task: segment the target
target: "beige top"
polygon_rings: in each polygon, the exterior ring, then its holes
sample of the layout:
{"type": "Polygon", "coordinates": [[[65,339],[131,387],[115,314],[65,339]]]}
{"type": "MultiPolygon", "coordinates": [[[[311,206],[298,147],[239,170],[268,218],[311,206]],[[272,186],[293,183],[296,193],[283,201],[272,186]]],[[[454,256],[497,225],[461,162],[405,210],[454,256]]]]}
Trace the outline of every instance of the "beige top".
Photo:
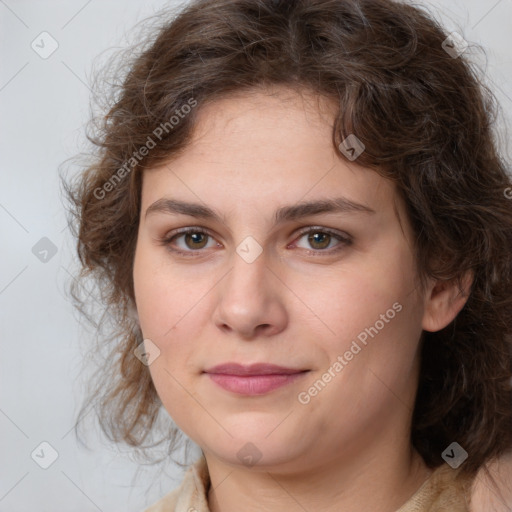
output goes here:
{"type": "MultiPolygon", "coordinates": [[[[463,482],[454,479],[458,472],[447,465],[444,465],[434,470],[430,477],[403,506],[395,512],[469,512],[470,488],[467,480],[463,482]]],[[[210,512],[208,505],[208,491],[210,484],[210,480],[205,458],[202,456],[192,465],[188,469],[180,486],[166,495],[160,500],[148,508],[143,512],[210,512]]]]}

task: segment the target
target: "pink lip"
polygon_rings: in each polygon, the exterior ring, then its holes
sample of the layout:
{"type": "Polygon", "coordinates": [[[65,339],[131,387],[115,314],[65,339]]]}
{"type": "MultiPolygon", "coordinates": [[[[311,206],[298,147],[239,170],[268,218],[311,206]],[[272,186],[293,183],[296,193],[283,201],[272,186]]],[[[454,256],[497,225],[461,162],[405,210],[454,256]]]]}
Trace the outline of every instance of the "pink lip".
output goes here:
{"type": "Polygon", "coordinates": [[[234,363],[228,363],[213,367],[205,371],[215,383],[226,390],[245,395],[259,395],[264,394],[292,382],[304,374],[309,370],[294,369],[265,363],[259,363],[246,366],[234,363]]]}

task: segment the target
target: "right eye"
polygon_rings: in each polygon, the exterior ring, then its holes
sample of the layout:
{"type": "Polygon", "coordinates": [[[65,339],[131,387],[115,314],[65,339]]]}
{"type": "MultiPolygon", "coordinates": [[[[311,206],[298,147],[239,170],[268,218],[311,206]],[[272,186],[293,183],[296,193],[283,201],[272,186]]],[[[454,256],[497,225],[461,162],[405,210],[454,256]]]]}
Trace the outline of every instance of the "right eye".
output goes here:
{"type": "Polygon", "coordinates": [[[186,228],[181,228],[170,233],[162,239],[160,241],[161,245],[165,246],[172,252],[188,256],[192,256],[191,253],[198,252],[202,249],[218,246],[218,243],[215,243],[211,234],[203,228],[197,227],[188,227],[186,228]],[[181,246],[177,243],[177,248],[173,247],[177,240],[181,240],[181,246]],[[213,245],[208,246],[208,238],[211,238],[213,245]]]}

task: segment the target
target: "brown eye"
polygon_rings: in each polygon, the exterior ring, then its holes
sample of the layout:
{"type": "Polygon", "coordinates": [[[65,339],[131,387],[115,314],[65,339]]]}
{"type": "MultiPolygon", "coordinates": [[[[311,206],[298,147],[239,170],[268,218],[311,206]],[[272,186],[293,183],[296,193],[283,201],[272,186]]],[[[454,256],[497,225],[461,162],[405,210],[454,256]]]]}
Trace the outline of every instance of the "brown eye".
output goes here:
{"type": "Polygon", "coordinates": [[[332,231],[327,228],[313,227],[305,229],[301,232],[299,237],[295,243],[297,247],[304,249],[309,253],[313,255],[328,255],[340,250],[352,244],[352,239],[349,235],[332,231]],[[302,242],[303,238],[306,242],[302,242]]]}
{"type": "Polygon", "coordinates": [[[208,235],[200,232],[191,232],[183,235],[186,246],[191,249],[200,249],[204,248],[206,244],[208,239],[208,235]]]}
{"type": "Polygon", "coordinates": [[[331,235],[327,233],[319,232],[315,232],[308,235],[308,242],[313,248],[318,249],[324,249],[328,247],[331,240],[331,235]]]}
{"type": "Polygon", "coordinates": [[[160,240],[161,245],[165,246],[172,252],[184,255],[191,255],[194,253],[203,253],[202,249],[208,249],[213,248],[218,245],[218,244],[212,236],[201,228],[183,228],[172,233],[160,240]]]}

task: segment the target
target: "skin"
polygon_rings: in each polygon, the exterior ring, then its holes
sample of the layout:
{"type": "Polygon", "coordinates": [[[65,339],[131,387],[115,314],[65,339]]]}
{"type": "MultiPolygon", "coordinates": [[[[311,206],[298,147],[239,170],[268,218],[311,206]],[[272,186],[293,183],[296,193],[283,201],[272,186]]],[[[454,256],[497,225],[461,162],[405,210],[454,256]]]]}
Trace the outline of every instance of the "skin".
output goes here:
{"type": "Polygon", "coordinates": [[[471,503],[471,512],[510,512],[512,509],[512,451],[487,464],[491,479],[482,469],[478,474],[473,487],[473,493],[471,503]]]}
{"type": "Polygon", "coordinates": [[[413,235],[394,185],[374,172],[342,158],[331,144],[333,105],[305,92],[301,95],[282,87],[229,96],[201,108],[192,143],[180,156],[144,172],[141,212],[133,272],[137,310],[143,335],[159,347],[160,355],[149,367],[158,394],[174,422],[204,451],[212,483],[208,498],[210,511],[319,511],[364,510],[392,512],[405,503],[431,473],[409,443],[411,417],[418,380],[418,347],[422,330],[436,331],[448,325],[467,301],[454,284],[431,281],[423,291],[418,286],[412,245],[413,235]],[[241,396],[222,389],[202,371],[223,362],[267,362],[311,371],[292,383],[262,396],[241,396]],[[397,302],[403,307],[308,404],[299,403],[297,394],[308,390],[351,345],[352,341],[397,302]],[[322,213],[274,225],[274,212],[282,206],[342,196],[373,209],[375,213],[356,212],[322,213]],[[161,212],[145,213],[149,206],[163,197],[204,204],[219,213],[221,221],[161,212]],[[321,236],[326,228],[351,237],[353,243],[347,245],[332,236],[326,250],[298,230],[310,227],[321,236]],[[182,235],[166,246],[159,241],[179,228],[200,226],[209,231],[212,237],[190,239],[182,235]],[[262,247],[262,253],[250,264],[235,251],[248,235],[262,247]],[[236,454],[249,442],[256,446],[262,458],[254,465],[244,464],[236,454]],[[171,248],[188,251],[186,256],[172,252],[171,248]]]}

